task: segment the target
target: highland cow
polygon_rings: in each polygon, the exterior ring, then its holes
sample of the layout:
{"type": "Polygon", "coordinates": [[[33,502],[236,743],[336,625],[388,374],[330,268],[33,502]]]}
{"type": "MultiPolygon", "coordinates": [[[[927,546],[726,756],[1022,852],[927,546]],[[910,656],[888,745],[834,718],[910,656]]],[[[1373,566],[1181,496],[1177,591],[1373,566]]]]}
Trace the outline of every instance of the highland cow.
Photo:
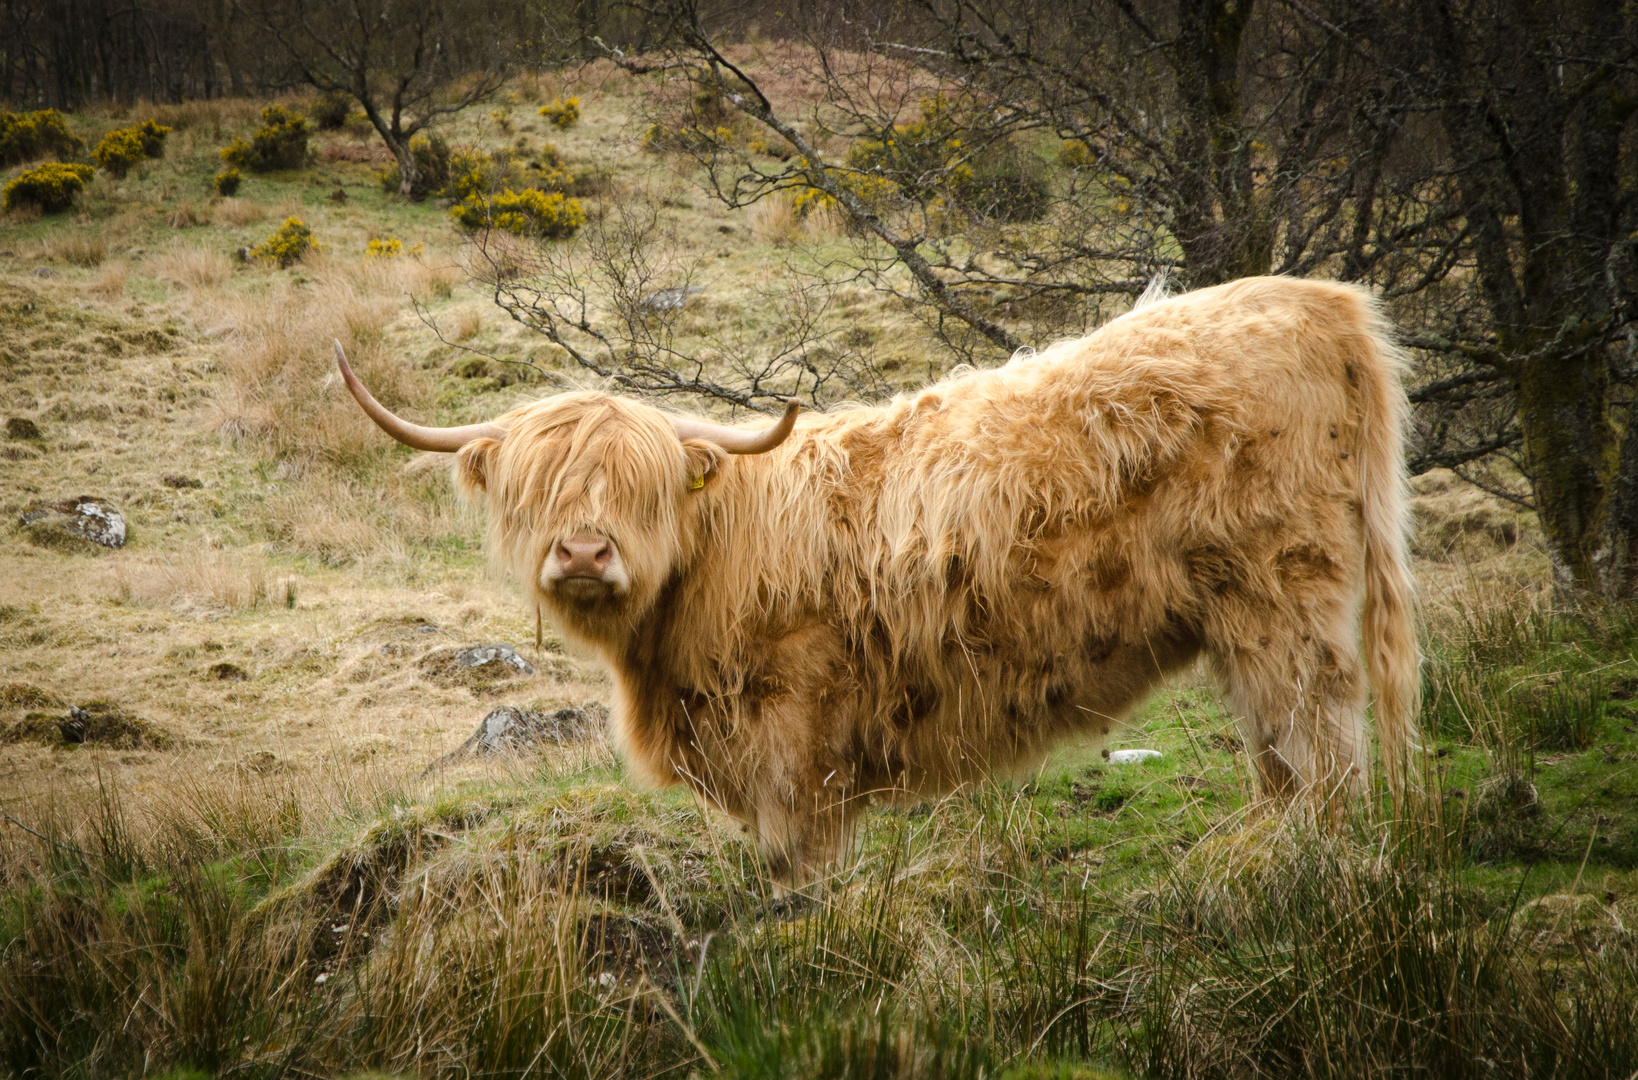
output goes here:
{"type": "Polygon", "coordinates": [[[440,430],[407,424],[376,404],[337,355],[350,391],[383,429],[410,446],[454,453],[459,486],[487,506],[491,552],[563,633],[601,656],[615,676],[612,734],[631,771],[650,784],[684,783],[753,830],[776,875],[805,881],[845,849],[857,811],[875,798],[946,791],[997,770],[1020,771],[1072,736],[1103,737],[1166,676],[1203,659],[1237,714],[1262,792],[1283,797],[1359,790],[1370,763],[1366,682],[1373,692],[1382,764],[1391,784],[1403,777],[1418,687],[1405,528],[1401,362],[1379,309],[1359,287],[1258,277],[1142,305],[1087,337],[946,380],[883,405],[795,419],[795,405],[766,432],[722,427],[598,392],[570,392],[515,408],[492,423],[440,430]]]}

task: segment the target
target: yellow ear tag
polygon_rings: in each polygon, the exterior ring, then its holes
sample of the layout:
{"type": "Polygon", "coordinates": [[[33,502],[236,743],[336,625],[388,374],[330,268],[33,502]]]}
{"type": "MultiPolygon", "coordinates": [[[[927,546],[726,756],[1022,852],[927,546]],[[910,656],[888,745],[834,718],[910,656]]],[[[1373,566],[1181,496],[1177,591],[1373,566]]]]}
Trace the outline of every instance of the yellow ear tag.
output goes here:
{"type": "Polygon", "coordinates": [[[706,483],[705,477],[702,475],[692,479],[690,485],[690,491],[696,491],[703,490],[706,483]]]}

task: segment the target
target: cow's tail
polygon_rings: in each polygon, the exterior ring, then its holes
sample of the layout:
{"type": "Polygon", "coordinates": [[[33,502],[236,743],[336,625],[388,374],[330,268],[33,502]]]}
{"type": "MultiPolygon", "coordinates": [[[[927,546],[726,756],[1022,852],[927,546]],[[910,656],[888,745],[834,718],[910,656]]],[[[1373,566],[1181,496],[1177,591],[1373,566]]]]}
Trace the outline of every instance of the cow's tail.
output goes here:
{"type": "Polygon", "coordinates": [[[1362,408],[1360,446],[1365,552],[1365,599],[1363,615],[1363,639],[1375,704],[1376,725],[1384,773],[1397,803],[1407,781],[1420,695],[1419,653],[1416,639],[1414,587],[1406,539],[1408,519],[1404,441],[1409,406],[1401,375],[1407,368],[1405,356],[1393,343],[1391,327],[1379,306],[1360,294],[1366,306],[1359,386],[1362,408]]]}

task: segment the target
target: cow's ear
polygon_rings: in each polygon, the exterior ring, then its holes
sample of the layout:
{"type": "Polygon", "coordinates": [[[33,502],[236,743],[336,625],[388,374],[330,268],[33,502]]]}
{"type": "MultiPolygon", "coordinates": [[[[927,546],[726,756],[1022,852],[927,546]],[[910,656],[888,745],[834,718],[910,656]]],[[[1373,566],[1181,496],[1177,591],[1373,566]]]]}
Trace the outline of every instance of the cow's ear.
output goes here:
{"type": "Polygon", "coordinates": [[[456,454],[456,476],[458,485],[464,495],[471,497],[487,491],[491,473],[501,441],[493,438],[479,438],[465,444],[456,454]]]}
{"type": "Polygon", "coordinates": [[[703,490],[718,470],[727,456],[726,452],[719,446],[703,440],[688,440],[683,443],[687,464],[690,490],[695,491],[703,490]]]}

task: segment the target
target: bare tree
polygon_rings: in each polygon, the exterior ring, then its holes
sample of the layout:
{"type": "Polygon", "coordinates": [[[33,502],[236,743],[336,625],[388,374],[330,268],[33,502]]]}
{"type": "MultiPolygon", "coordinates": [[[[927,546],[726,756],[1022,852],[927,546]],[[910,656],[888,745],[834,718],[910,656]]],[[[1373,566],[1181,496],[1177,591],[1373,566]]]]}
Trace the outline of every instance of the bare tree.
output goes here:
{"type": "Polygon", "coordinates": [[[502,88],[528,34],[530,15],[525,6],[452,0],[254,0],[258,21],[309,83],[322,90],[344,93],[356,100],[398,163],[401,194],[414,198],[419,192],[420,167],[410,145],[414,137],[439,120],[492,97],[502,88]]]}
{"type": "Polygon", "coordinates": [[[1520,456],[1561,582],[1577,590],[1619,597],[1638,595],[1638,439],[1631,438],[1638,342],[1638,10],[1595,0],[1540,5],[1524,0],[1443,0],[1397,12],[1411,31],[1399,42],[1405,79],[1438,122],[1452,189],[1449,206],[1462,220],[1463,275],[1452,281],[1488,318],[1479,335],[1462,326],[1449,336],[1470,339],[1461,376],[1504,386],[1513,398],[1522,452],[1520,456]]]}
{"type": "Polygon", "coordinates": [[[835,283],[810,274],[789,273],[778,284],[761,288],[760,302],[749,306],[768,315],[755,321],[719,319],[696,314],[705,290],[700,259],[681,254],[684,248],[652,198],[626,198],[612,204],[570,240],[533,242],[499,230],[479,230],[470,241],[477,279],[512,318],[560,347],[576,365],[627,390],[648,394],[690,395],[755,411],[778,412],[793,395],[821,408],[841,398],[880,395],[887,389],[834,308],[835,283]]]}

